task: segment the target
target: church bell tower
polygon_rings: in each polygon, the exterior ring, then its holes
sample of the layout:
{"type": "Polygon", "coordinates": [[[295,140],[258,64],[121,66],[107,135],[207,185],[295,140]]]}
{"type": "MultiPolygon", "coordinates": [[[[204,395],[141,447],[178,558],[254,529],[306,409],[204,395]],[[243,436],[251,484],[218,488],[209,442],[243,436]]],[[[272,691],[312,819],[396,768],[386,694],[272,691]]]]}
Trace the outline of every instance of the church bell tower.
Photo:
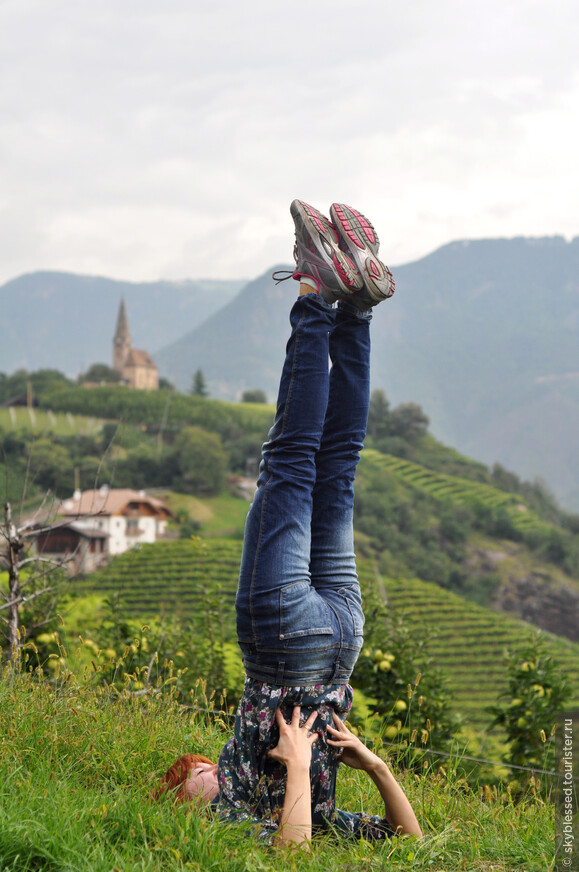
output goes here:
{"type": "Polygon", "coordinates": [[[116,329],[113,341],[113,369],[122,374],[126,360],[131,350],[131,339],[129,331],[125,306],[123,298],[121,300],[118,315],[116,329]]]}

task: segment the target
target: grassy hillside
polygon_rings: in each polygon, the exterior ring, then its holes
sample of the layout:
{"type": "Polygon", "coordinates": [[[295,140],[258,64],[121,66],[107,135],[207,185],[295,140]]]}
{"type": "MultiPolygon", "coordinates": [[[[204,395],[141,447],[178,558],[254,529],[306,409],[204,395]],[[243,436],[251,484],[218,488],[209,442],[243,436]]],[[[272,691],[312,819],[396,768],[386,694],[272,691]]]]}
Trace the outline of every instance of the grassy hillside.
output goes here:
{"type": "MultiPolygon", "coordinates": [[[[175,704],[164,693],[154,697],[111,696],[104,690],[92,690],[69,681],[53,687],[29,677],[4,675],[0,689],[0,869],[12,872],[109,872],[113,870],[160,872],[213,869],[234,872],[288,868],[295,871],[325,872],[329,869],[405,872],[459,872],[466,869],[481,872],[545,872],[553,869],[554,838],[553,807],[531,795],[514,804],[507,791],[470,791],[456,775],[452,763],[443,770],[420,775],[399,772],[395,760],[390,761],[414,807],[424,833],[424,840],[403,839],[374,844],[325,839],[314,841],[311,854],[282,855],[260,843],[241,826],[228,826],[193,807],[176,807],[169,801],[150,803],[151,790],[174,759],[185,752],[203,752],[215,760],[231,729],[222,719],[208,720],[175,704]]],[[[347,810],[383,813],[377,790],[363,774],[342,767],[338,777],[337,805],[347,810]]]]}
{"type": "Polygon", "coordinates": [[[540,519],[526,504],[523,497],[516,494],[506,492],[487,484],[458,476],[435,472],[422,465],[400,458],[374,451],[366,451],[363,456],[363,471],[365,465],[390,471],[405,483],[420,490],[437,500],[474,506],[481,506],[490,510],[503,509],[515,529],[521,533],[546,532],[550,526],[540,519]]]}

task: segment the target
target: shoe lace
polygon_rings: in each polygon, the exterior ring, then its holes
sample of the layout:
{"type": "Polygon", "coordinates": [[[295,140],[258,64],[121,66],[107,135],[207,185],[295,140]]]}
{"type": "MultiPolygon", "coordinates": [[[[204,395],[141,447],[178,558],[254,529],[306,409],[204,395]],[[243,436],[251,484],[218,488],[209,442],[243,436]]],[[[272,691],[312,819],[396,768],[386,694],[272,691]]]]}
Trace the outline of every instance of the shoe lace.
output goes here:
{"type": "MultiPolygon", "coordinates": [[[[296,274],[295,271],[289,270],[277,270],[272,273],[272,277],[276,284],[276,285],[282,282],[291,278],[296,274]]],[[[293,257],[297,266],[298,260],[298,248],[297,243],[295,241],[293,251],[293,257]]]]}
{"type": "Polygon", "coordinates": [[[294,271],[290,270],[277,270],[272,273],[272,278],[275,282],[276,285],[294,276],[294,271]]]}

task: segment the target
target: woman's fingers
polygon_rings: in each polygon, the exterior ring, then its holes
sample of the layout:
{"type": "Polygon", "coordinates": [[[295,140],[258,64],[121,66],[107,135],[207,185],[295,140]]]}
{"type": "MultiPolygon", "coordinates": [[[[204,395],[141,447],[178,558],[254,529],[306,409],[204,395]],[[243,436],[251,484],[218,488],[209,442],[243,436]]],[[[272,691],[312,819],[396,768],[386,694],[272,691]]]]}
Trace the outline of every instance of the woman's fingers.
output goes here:
{"type": "Polygon", "coordinates": [[[280,731],[280,735],[285,732],[292,730],[306,729],[308,733],[315,721],[318,715],[317,710],[314,710],[309,716],[302,726],[300,726],[301,708],[298,704],[293,709],[290,724],[286,721],[279,707],[275,710],[275,718],[280,731]]]}
{"type": "Polygon", "coordinates": [[[304,727],[308,727],[308,731],[313,725],[318,715],[317,709],[310,714],[310,715],[304,724],[304,727]]]}
{"type": "Polygon", "coordinates": [[[311,756],[311,746],[316,737],[317,733],[310,733],[318,713],[314,710],[300,727],[301,706],[295,706],[292,712],[290,723],[285,721],[280,709],[276,709],[275,717],[279,728],[279,740],[276,746],[268,751],[268,756],[281,761],[287,766],[295,762],[310,760],[311,756]]]}

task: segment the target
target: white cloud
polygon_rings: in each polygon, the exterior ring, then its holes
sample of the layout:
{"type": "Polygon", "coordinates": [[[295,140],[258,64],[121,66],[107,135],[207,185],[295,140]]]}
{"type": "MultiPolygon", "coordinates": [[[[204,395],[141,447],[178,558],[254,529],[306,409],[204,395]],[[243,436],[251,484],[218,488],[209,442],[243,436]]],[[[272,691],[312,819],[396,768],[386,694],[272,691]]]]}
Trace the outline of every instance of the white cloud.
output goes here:
{"type": "Polygon", "coordinates": [[[0,5],[0,281],[33,269],[60,268],[136,279],[254,275],[292,255],[290,200],[297,195],[325,208],[335,199],[357,203],[377,225],[389,259],[400,264],[454,238],[530,234],[579,233],[576,212],[579,173],[576,167],[579,69],[573,35],[578,16],[574,0],[491,0],[479,7],[456,0],[396,2],[323,0],[279,6],[260,0],[248,3],[169,0],[161,6],[152,0],[101,0],[97,7],[86,0],[14,0],[0,5]]]}

